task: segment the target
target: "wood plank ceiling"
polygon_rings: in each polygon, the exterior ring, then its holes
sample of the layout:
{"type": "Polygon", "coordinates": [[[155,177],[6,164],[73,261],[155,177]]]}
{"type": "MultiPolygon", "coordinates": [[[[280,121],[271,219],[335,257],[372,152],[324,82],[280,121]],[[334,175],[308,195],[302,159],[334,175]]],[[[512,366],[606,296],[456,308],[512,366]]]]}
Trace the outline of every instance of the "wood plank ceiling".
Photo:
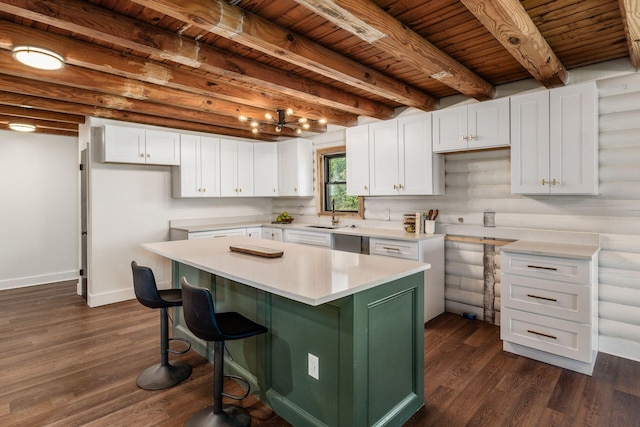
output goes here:
{"type": "Polygon", "coordinates": [[[273,126],[262,125],[257,135],[238,116],[263,118],[265,113],[291,107],[295,117],[309,118],[310,132],[324,132],[327,126],[320,119],[334,125],[353,126],[360,116],[389,119],[404,106],[430,111],[438,108],[440,98],[460,93],[479,100],[493,99],[497,85],[534,77],[545,88],[568,84],[570,69],[618,58],[628,58],[637,71],[640,67],[640,2],[634,0],[241,0],[0,0],[0,130],[15,121],[35,123],[40,132],[74,136],[85,115],[270,141],[296,135],[290,128],[278,133],[273,126]],[[41,71],[21,65],[12,57],[12,49],[19,44],[50,48],[65,58],[65,68],[55,71],[41,71]]]}

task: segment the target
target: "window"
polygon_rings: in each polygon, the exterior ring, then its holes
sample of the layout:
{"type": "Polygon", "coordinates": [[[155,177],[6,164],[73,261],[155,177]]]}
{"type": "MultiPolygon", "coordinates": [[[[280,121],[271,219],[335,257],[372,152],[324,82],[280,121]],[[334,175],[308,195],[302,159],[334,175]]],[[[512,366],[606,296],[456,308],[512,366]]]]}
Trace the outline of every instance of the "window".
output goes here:
{"type": "Polygon", "coordinates": [[[345,146],[320,150],[317,151],[317,160],[318,180],[320,192],[318,211],[320,215],[331,215],[335,206],[336,216],[347,216],[362,217],[362,212],[363,198],[356,196],[351,196],[347,195],[346,179],[346,157],[345,146]]]}

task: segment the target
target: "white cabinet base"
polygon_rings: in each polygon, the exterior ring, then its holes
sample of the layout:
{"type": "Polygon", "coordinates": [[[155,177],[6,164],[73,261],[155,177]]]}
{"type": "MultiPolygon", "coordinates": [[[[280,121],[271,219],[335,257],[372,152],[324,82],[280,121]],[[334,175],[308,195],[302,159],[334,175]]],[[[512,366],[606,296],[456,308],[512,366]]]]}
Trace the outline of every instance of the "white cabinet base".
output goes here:
{"type": "Polygon", "coordinates": [[[503,350],[512,353],[553,365],[587,375],[592,375],[597,357],[597,350],[592,350],[591,361],[590,363],[586,363],[556,355],[529,347],[507,341],[503,341],[503,350]]]}

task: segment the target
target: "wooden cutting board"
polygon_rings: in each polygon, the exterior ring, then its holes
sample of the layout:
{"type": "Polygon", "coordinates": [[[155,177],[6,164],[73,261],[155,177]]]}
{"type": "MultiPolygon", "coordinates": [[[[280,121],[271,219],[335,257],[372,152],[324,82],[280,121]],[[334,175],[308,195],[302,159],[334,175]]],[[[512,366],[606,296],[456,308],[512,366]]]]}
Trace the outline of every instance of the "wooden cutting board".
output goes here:
{"type": "Polygon", "coordinates": [[[268,258],[277,258],[283,256],[283,251],[279,250],[250,245],[233,245],[229,247],[231,251],[237,252],[268,258]]]}

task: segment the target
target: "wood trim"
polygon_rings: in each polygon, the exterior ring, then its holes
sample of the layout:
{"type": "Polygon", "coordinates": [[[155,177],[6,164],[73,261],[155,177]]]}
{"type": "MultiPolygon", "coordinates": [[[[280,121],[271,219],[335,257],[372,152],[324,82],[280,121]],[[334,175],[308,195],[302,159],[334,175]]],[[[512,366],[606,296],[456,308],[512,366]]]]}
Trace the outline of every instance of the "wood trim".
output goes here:
{"type": "Polygon", "coordinates": [[[514,242],[510,240],[498,240],[482,238],[461,236],[446,235],[445,240],[460,242],[467,243],[486,244],[499,246],[503,246],[510,243],[514,242]]]}
{"type": "MultiPolygon", "coordinates": [[[[324,195],[324,181],[323,177],[324,163],[324,156],[328,154],[347,152],[345,144],[340,146],[337,146],[316,150],[315,157],[316,180],[318,192],[316,200],[316,211],[318,216],[332,216],[331,212],[324,211],[323,207],[324,195]]],[[[336,217],[345,218],[364,219],[364,197],[360,196],[358,199],[358,213],[336,213],[336,217]]]]}

